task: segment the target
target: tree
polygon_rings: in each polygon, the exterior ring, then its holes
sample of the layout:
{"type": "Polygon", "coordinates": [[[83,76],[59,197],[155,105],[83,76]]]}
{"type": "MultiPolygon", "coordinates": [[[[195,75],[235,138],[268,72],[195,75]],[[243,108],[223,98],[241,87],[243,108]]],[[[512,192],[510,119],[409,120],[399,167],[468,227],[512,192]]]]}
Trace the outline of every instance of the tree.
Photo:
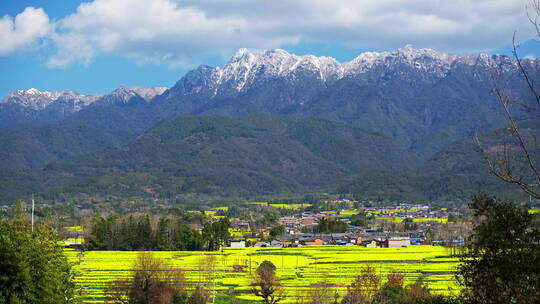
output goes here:
{"type": "Polygon", "coordinates": [[[173,245],[172,244],[172,234],[170,230],[170,224],[171,220],[169,218],[163,217],[159,219],[159,221],[156,233],[156,249],[160,251],[169,250],[171,250],[173,245]]]}
{"type": "MultiPolygon", "coordinates": [[[[485,195],[477,195],[470,206],[479,223],[475,226],[459,270],[461,283],[465,286],[469,296],[474,303],[537,303],[540,296],[540,231],[534,224],[534,217],[526,209],[509,202],[502,202],[485,195]]],[[[506,127],[497,132],[498,137],[496,142],[487,145],[476,136],[476,140],[491,174],[506,183],[517,186],[532,198],[540,199],[540,169],[539,165],[540,151],[536,138],[540,135],[538,126],[540,115],[540,95],[535,85],[535,81],[538,77],[537,68],[533,61],[521,59],[518,52],[520,46],[513,37],[513,56],[523,83],[527,88],[529,93],[525,96],[514,96],[513,91],[500,87],[499,75],[495,75],[495,84],[492,92],[501,107],[506,127]]],[[[528,13],[529,20],[536,31],[537,37],[540,37],[540,0],[531,0],[528,13]]]]}
{"type": "Polygon", "coordinates": [[[402,273],[392,270],[394,271],[390,271],[387,275],[387,281],[384,286],[403,286],[404,282],[404,277],[402,273]]]}
{"type": "Polygon", "coordinates": [[[310,286],[309,294],[307,303],[312,304],[331,304],[336,303],[339,296],[335,290],[334,292],[334,284],[329,283],[326,277],[323,280],[310,286]]]}
{"type": "Polygon", "coordinates": [[[204,241],[202,237],[201,233],[191,228],[184,223],[179,223],[175,233],[175,247],[179,250],[185,250],[194,251],[203,250],[203,245],[204,241]]]}
{"type": "Polygon", "coordinates": [[[92,222],[91,228],[87,237],[86,242],[86,248],[93,250],[112,250],[116,248],[116,235],[114,227],[115,225],[116,217],[112,216],[107,217],[109,218],[98,217],[100,218],[94,218],[92,222]]]}
{"type": "MultiPolygon", "coordinates": [[[[192,294],[189,298],[188,304],[205,304],[207,303],[210,296],[209,295],[207,291],[201,286],[197,286],[192,294]]],[[[173,303],[176,304],[181,304],[179,303],[173,303]]]]}
{"type": "Polygon", "coordinates": [[[21,203],[19,200],[16,209],[16,216],[13,222],[0,221],[0,303],[28,304],[33,303],[39,304],[60,303],[73,303],[74,287],[69,263],[63,253],[63,247],[59,245],[56,231],[48,223],[36,225],[33,233],[21,203]]]}
{"type": "Polygon", "coordinates": [[[367,214],[363,211],[355,215],[353,215],[350,219],[351,225],[363,227],[368,225],[367,216],[367,214]]]}
{"type": "Polygon", "coordinates": [[[230,236],[229,227],[230,229],[230,220],[227,218],[221,218],[219,221],[210,223],[205,223],[202,233],[202,236],[206,244],[206,249],[210,251],[214,251],[219,249],[222,246],[229,242],[230,236]]]}
{"type": "Polygon", "coordinates": [[[374,267],[370,265],[367,265],[360,270],[360,274],[354,279],[350,286],[347,287],[347,294],[341,303],[348,304],[358,304],[371,303],[372,299],[379,289],[380,285],[380,279],[376,272],[374,267]]]}
{"type": "Polygon", "coordinates": [[[214,250],[228,241],[229,236],[228,225],[228,220],[224,220],[214,223],[207,223],[205,233],[206,241],[203,237],[200,232],[196,231],[180,220],[173,218],[161,217],[157,223],[155,229],[151,224],[150,217],[147,215],[137,217],[131,216],[121,218],[114,216],[110,216],[106,218],[101,217],[93,219],[86,237],[86,249],[92,250],[186,250],[195,251],[204,249],[205,241],[210,250],[214,250]]]}
{"type": "Polygon", "coordinates": [[[270,234],[272,237],[276,237],[285,234],[285,226],[281,225],[277,225],[277,226],[272,227],[270,231],[270,234]]]}
{"type": "Polygon", "coordinates": [[[182,270],[176,269],[169,263],[162,259],[157,258],[149,252],[141,252],[138,257],[133,266],[133,272],[130,278],[116,281],[110,284],[106,292],[109,298],[113,303],[132,304],[158,304],[172,304],[189,299],[185,288],[186,284],[185,276],[182,270]]]}
{"type": "Polygon", "coordinates": [[[137,227],[137,240],[135,248],[138,250],[150,250],[154,247],[153,230],[150,221],[149,215],[147,213],[145,216],[140,218],[137,227]]]}
{"type": "Polygon", "coordinates": [[[343,233],[347,231],[348,230],[348,226],[345,222],[338,220],[336,220],[330,217],[322,217],[318,220],[318,224],[315,228],[315,232],[320,233],[343,233]]]}
{"type": "Polygon", "coordinates": [[[474,216],[481,221],[474,228],[470,238],[467,253],[461,260],[458,278],[467,289],[471,299],[477,303],[537,303],[540,298],[540,231],[534,223],[535,215],[529,214],[527,209],[508,202],[501,202],[485,195],[473,197],[473,202],[470,206],[474,216]]]}
{"type": "Polygon", "coordinates": [[[390,271],[387,276],[387,282],[383,286],[379,294],[379,297],[376,302],[378,303],[393,304],[399,304],[404,303],[404,301],[407,297],[406,291],[404,287],[404,276],[400,272],[394,271],[390,271]]]}
{"type": "MultiPolygon", "coordinates": [[[[501,106],[506,126],[503,130],[497,132],[499,139],[494,145],[487,145],[476,135],[476,141],[479,146],[489,168],[490,173],[506,183],[519,186],[523,191],[532,197],[540,200],[540,168],[538,162],[540,158],[540,150],[536,139],[539,135],[538,120],[540,116],[540,94],[535,86],[535,80],[538,76],[533,74],[537,68],[530,60],[520,58],[519,52],[519,45],[514,38],[512,42],[513,48],[513,56],[522,79],[529,92],[529,96],[521,97],[512,95],[513,90],[503,89],[499,83],[502,75],[497,75],[498,69],[495,76],[492,92],[501,106]]],[[[540,38],[540,0],[530,0],[530,7],[533,11],[528,11],[529,19],[537,34],[537,38],[540,38]]]]}
{"type": "Polygon", "coordinates": [[[272,262],[264,260],[258,267],[255,272],[255,274],[251,284],[253,294],[262,298],[264,304],[274,304],[279,302],[284,299],[284,291],[280,282],[276,275],[276,267],[272,262]]]}
{"type": "Polygon", "coordinates": [[[423,276],[419,276],[414,283],[407,286],[405,290],[405,294],[404,303],[431,303],[433,299],[434,299],[430,293],[428,286],[426,284],[423,276]]]}
{"type": "Polygon", "coordinates": [[[451,304],[464,303],[461,298],[438,296],[432,296],[425,282],[424,277],[420,276],[414,283],[404,286],[404,277],[402,273],[393,270],[388,273],[386,282],[381,286],[380,278],[373,267],[368,265],[361,270],[360,275],[357,276],[348,288],[348,292],[342,301],[343,304],[451,304]]]}

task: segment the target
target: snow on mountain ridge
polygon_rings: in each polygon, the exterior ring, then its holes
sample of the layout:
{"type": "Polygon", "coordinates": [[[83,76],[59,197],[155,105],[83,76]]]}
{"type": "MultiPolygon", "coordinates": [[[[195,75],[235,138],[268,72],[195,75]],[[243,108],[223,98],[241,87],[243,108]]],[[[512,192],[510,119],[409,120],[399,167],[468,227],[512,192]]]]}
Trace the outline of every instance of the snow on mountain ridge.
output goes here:
{"type": "Polygon", "coordinates": [[[156,96],[161,94],[169,88],[163,87],[140,87],[136,86],[132,87],[128,87],[121,85],[108,95],[121,99],[123,102],[127,102],[130,99],[137,96],[142,98],[147,102],[156,96]]]}
{"type": "Polygon", "coordinates": [[[53,104],[62,102],[67,106],[72,107],[74,111],[78,111],[100,99],[107,97],[119,99],[126,102],[133,97],[138,96],[149,102],[155,96],[162,94],[168,88],[162,87],[135,87],[129,88],[124,86],[120,86],[108,95],[97,94],[85,95],[72,90],[54,91],[43,91],[33,88],[25,90],[18,90],[10,93],[0,101],[0,105],[16,104],[33,110],[43,110],[53,104]]]}
{"type": "Polygon", "coordinates": [[[212,77],[213,83],[218,86],[224,83],[231,81],[235,82],[235,89],[238,91],[242,90],[250,80],[257,76],[263,75],[272,77],[279,76],[286,76],[294,72],[299,69],[303,69],[317,73],[323,81],[331,76],[342,77],[342,68],[340,63],[336,60],[330,57],[319,57],[312,55],[297,56],[281,49],[277,49],[265,51],[256,50],[240,49],[231,59],[229,62],[222,67],[216,67],[212,77]]]}
{"type": "Polygon", "coordinates": [[[168,88],[166,87],[141,87],[135,86],[130,88],[133,91],[143,98],[147,101],[149,101],[155,97],[155,96],[163,94],[168,88]]]}
{"type": "Polygon", "coordinates": [[[123,101],[123,102],[127,102],[130,99],[136,96],[139,96],[136,92],[125,86],[121,85],[114,90],[114,91],[107,95],[106,96],[117,98],[123,101]]]}
{"type": "MultiPolygon", "coordinates": [[[[365,52],[348,62],[341,63],[331,57],[308,55],[299,56],[280,49],[269,50],[265,51],[259,50],[251,50],[244,48],[238,50],[228,63],[220,67],[214,68],[211,77],[211,85],[216,93],[223,84],[232,82],[235,90],[240,91],[257,78],[262,76],[269,77],[284,77],[294,73],[299,69],[316,73],[321,81],[337,80],[350,75],[367,72],[376,66],[382,66],[389,67],[396,64],[404,63],[422,71],[430,71],[442,78],[450,69],[453,63],[457,61],[468,64],[476,64],[478,60],[441,52],[428,48],[416,49],[411,45],[407,45],[392,52],[365,52]]],[[[491,61],[490,57],[486,55],[486,60],[491,61]]]]}
{"type": "Polygon", "coordinates": [[[74,107],[77,109],[89,104],[97,99],[102,95],[89,95],[79,94],[76,92],[71,90],[57,91],[41,91],[35,88],[31,88],[27,90],[19,90],[9,93],[0,103],[1,104],[17,104],[21,106],[35,110],[42,110],[59,100],[70,100],[74,101],[74,107]]]}

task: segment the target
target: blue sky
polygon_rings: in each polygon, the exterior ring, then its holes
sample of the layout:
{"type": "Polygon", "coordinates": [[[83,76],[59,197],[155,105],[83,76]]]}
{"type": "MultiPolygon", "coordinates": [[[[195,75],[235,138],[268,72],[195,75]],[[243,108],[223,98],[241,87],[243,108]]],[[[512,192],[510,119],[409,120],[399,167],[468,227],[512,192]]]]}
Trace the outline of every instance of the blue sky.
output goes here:
{"type": "Polygon", "coordinates": [[[187,71],[202,63],[215,66],[224,64],[239,47],[258,49],[282,48],[293,53],[332,56],[341,61],[350,60],[363,51],[393,50],[409,43],[419,48],[432,48],[442,51],[461,54],[501,50],[510,43],[513,31],[518,31],[518,38],[525,40],[534,36],[526,17],[526,0],[455,0],[451,1],[435,0],[332,0],[87,0],[1,0],[0,5],[0,68],[3,72],[0,81],[0,98],[10,91],[33,87],[43,90],[73,89],[82,93],[108,93],[119,85],[134,86],[171,86],[187,71]]]}

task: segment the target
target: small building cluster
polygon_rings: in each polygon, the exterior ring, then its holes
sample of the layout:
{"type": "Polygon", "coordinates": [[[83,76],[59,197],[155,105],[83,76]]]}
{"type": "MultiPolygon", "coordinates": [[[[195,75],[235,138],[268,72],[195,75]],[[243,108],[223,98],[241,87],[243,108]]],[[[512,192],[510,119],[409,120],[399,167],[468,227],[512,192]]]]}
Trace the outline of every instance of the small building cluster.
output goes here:
{"type": "MultiPolygon", "coordinates": [[[[316,245],[339,245],[392,248],[398,248],[419,245],[431,245],[460,246],[464,243],[462,239],[454,240],[435,240],[426,232],[437,223],[444,223],[448,221],[449,212],[445,209],[434,209],[424,205],[412,204],[402,204],[395,206],[366,208],[362,210],[346,210],[322,212],[314,212],[300,211],[296,214],[287,215],[278,219],[278,224],[284,227],[284,234],[270,239],[270,227],[263,229],[254,229],[251,234],[259,239],[248,242],[241,238],[231,242],[231,247],[253,246],[258,247],[294,247],[316,245]],[[322,218],[338,220],[347,224],[347,233],[307,233],[307,231],[313,231],[322,218]],[[351,224],[350,216],[363,211],[375,226],[359,227],[351,224]],[[387,227],[394,223],[406,223],[411,224],[406,232],[395,232],[387,227]],[[387,226],[379,224],[385,222],[387,226]]],[[[250,231],[249,223],[244,221],[233,221],[232,226],[239,231],[250,231]]]]}

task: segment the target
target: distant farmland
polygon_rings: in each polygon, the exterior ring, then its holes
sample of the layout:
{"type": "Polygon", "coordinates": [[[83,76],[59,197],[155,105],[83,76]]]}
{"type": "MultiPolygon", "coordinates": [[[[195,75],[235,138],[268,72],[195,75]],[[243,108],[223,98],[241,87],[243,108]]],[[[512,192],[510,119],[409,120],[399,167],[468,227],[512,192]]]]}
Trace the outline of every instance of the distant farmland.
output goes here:
{"type": "MultiPolygon", "coordinates": [[[[360,268],[368,264],[374,266],[385,282],[386,273],[392,270],[400,271],[405,275],[406,283],[411,283],[420,276],[424,275],[429,286],[433,293],[447,294],[457,292],[458,288],[454,276],[458,260],[449,256],[449,250],[443,247],[415,246],[404,248],[368,248],[357,246],[308,246],[299,248],[224,248],[223,252],[191,252],[181,251],[153,252],[155,256],[170,260],[174,266],[184,270],[188,280],[194,284],[199,283],[204,284],[216,297],[216,303],[228,303],[231,299],[236,298],[235,303],[253,302],[256,298],[250,294],[250,274],[263,260],[271,260],[277,267],[279,276],[284,286],[288,297],[284,303],[294,303],[296,297],[303,297],[311,285],[319,282],[324,279],[335,285],[341,297],[345,293],[346,287],[359,272],[360,268]]],[[[90,251],[78,256],[78,251],[66,250],[69,259],[76,264],[73,269],[77,274],[75,281],[84,303],[104,303],[104,290],[109,282],[130,275],[130,269],[139,252],[127,251],[90,251]]]]}

